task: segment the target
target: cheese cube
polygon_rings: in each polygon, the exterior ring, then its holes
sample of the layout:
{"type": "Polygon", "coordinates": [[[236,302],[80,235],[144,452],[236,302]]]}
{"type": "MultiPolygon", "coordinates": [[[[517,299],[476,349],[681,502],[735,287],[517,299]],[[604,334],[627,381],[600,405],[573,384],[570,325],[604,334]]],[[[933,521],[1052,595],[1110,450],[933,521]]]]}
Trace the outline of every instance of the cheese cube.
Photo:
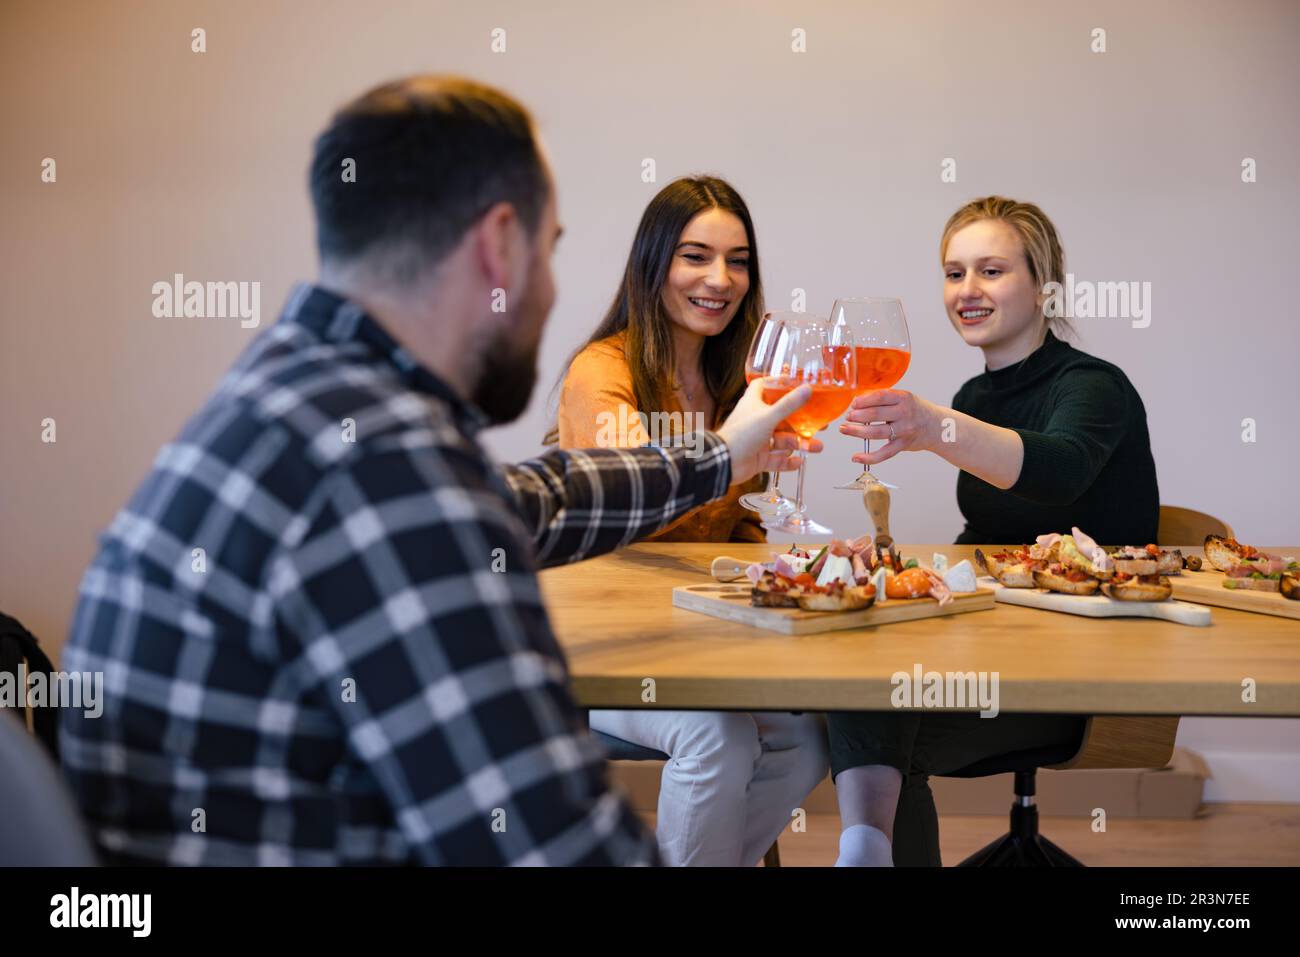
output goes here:
{"type": "Polygon", "coordinates": [[[969,560],[964,559],[944,573],[944,581],[951,592],[973,592],[977,589],[975,572],[969,560]]]}

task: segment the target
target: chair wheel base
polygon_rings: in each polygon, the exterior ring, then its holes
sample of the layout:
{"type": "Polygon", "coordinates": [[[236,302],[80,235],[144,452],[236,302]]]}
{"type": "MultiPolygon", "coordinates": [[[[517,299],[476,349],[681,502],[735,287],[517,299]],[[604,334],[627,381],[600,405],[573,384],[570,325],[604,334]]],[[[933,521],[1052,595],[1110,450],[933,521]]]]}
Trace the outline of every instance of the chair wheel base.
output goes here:
{"type": "Polygon", "coordinates": [[[959,863],[957,867],[1084,867],[1082,863],[1046,838],[1036,834],[1025,836],[1009,833],[989,844],[959,863]]]}

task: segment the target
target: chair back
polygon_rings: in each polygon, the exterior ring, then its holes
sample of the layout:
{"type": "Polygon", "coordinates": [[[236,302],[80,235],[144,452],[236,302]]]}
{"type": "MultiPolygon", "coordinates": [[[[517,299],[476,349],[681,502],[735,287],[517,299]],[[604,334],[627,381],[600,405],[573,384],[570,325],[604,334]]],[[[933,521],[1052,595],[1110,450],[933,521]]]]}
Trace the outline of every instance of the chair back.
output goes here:
{"type": "Polygon", "coordinates": [[[1178,716],[1127,716],[1097,715],[1089,718],[1079,749],[1074,756],[1061,763],[1043,765],[1056,770],[1080,769],[1163,768],[1169,763],[1173,753],[1179,720],[1178,716]]]}
{"type": "Polygon", "coordinates": [[[1193,545],[1200,546],[1208,535],[1217,535],[1227,538],[1235,538],[1231,525],[1206,513],[1177,506],[1161,505],[1156,544],[1163,546],[1180,546],[1193,545]]]}

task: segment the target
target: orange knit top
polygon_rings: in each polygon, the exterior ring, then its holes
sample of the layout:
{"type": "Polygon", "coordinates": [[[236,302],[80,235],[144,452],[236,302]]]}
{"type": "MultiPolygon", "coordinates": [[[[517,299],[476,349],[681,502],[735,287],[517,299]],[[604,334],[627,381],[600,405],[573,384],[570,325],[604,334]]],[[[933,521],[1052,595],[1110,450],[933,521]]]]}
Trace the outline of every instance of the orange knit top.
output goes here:
{"type": "MultiPolygon", "coordinates": [[[[558,413],[558,443],[561,448],[634,447],[652,439],[638,417],[631,375],[624,353],[624,332],[590,344],[573,359],[562,384],[558,413]]],[[[705,542],[765,542],[767,538],[758,515],[737,503],[741,493],[762,490],[765,476],[761,475],[746,483],[731,486],[726,496],[692,510],[644,541],[705,542]]],[[[669,427],[684,424],[687,433],[694,428],[674,396],[669,399],[668,415],[650,420],[651,431],[659,431],[658,444],[670,445],[669,427]]],[[[707,425],[711,430],[721,423],[716,421],[707,425]]]]}

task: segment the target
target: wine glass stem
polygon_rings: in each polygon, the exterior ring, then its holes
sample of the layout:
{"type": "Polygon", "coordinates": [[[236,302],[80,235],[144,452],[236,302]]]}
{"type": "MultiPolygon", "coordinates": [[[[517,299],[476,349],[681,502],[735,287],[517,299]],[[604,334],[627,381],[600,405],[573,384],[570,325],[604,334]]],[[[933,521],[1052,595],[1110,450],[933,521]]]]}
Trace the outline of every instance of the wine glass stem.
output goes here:
{"type": "MultiPolygon", "coordinates": [[[[864,439],[864,455],[869,455],[870,451],[869,439],[864,439]]],[[[869,473],[870,467],[868,463],[864,461],[864,465],[863,474],[869,473]]]]}
{"type": "MultiPolygon", "coordinates": [[[[801,519],[804,517],[804,483],[806,460],[806,456],[801,455],[798,471],[798,477],[796,497],[796,504],[795,515],[801,519]]],[[[801,453],[803,444],[801,440],[800,445],[801,453]]]]}

